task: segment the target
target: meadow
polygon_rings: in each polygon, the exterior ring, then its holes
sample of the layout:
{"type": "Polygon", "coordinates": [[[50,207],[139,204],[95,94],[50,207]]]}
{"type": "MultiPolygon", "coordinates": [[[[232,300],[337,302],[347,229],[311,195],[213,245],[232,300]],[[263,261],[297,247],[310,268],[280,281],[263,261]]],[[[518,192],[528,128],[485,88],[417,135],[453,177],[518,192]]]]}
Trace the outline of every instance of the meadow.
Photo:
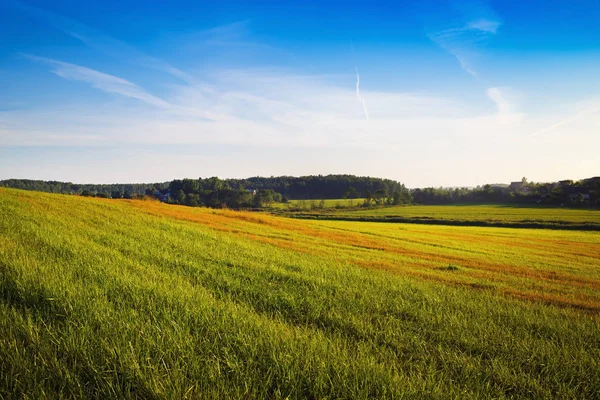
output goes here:
{"type": "Polygon", "coordinates": [[[314,210],[298,211],[289,214],[302,217],[327,219],[348,220],[381,221],[425,223],[457,225],[465,224],[497,226],[529,226],[534,227],[588,229],[600,230],[600,210],[596,209],[556,207],[541,205],[512,205],[504,204],[470,205],[411,205],[367,207],[344,207],[337,209],[330,207],[326,207],[322,210],[314,210]]]}
{"type": "Polygon", "coordinates": [[[301,220],[257,213],[174,206],[151,201],[109,200],[0,189],[0,398],[424,398],[600,398],[600,233],[591,231],[471,227],[344,221],[301,220]]]}
{"type": "Polygon", "coordinates": [[[321,207],[326,209],[341,208],[347,208],[358,207],[364,203],[364,199],[359,198],[357,199],[334,199],[312,200],[290,200],[286,203],[272,203],[271,208],[278,210],[296,210],[298,209],[303,210],[320,209],[321,207]]]}

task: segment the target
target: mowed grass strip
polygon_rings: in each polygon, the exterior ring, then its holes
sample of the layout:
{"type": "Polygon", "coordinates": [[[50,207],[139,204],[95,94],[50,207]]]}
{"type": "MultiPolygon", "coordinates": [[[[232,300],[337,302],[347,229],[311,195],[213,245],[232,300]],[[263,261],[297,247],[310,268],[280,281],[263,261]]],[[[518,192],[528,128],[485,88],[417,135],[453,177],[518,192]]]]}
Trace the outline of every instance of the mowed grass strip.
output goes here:
{"type": "Polygon", "coordinates": [[[421,222],[470,223],[508,224],[525,224],[547,226],[563,226],[576,225],[584,227],[600,228],[600,210],[596,209],[553,207],[542,205],[520,205],[411,205],[341,209],[330,209],[314,212],[313,217],[336,218],[358,218],[366,220],[395,220],[393,219],[421,222]]]}
{"type": "MultiPolygon", "coordinates": [[[[403,237],[394,231],[379,232],[377,224],[296,221],[264,215],[168,206],[149,202],[109,201],[1,189],[0,198],[0,396],[39,398],[75,397],[98,398],[476,398],[597,398],[600,385],[600,323],[596,314],[570,307],[560,308],[545,303],[508,299],[493,287],[481,290],[444,284],[396,270],[366,268],[351,260],[371,261],[373,255],[400,244],[403,237]],[[375,238],[360,247],[353,240],[375,238]]],[[[597,236],[553,236],[530,237],[531,243],[568,242],[597,245],[597,236]]],[[[462,274],[467,268],[459,264],[455,269],[435,266],[441,275],[462,274]]],[[[462,234],[477,235],[458,229],[443,240],[463,244],[462,234]]],[[[492,230],[481,233],[482,238],[494,234],[492,230]]]]}
{"type": "Polygon", "coordinates": [[[271,206],[272,209],[308,209],[306,210],[323,208],[325,209],[358,207],[363,204],[365,200],[364,198],[346,199],[326,199],[290,200],[286,203],[273,203],[271,206]]]}

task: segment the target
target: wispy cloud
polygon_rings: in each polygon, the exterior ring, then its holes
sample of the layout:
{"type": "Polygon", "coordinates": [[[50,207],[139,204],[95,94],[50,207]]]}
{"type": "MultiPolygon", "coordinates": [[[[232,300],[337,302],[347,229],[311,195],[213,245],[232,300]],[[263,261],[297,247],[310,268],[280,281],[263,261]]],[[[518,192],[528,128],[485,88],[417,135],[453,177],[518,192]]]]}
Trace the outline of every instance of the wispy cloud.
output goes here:
{"type": "Polygon", "coordinates": [[[496,34],[498,29],[501,24],[499,21],[484,19],[480,19],[478,20],[472,21],[467,24],[466,28],[470,29],[477,30],[493,34],[496,34]]]}
{"type": "Polygon", "coordinates": [[[228,47],[241,47],[264,48],[272,49],[272,47],[264,43],[248,40],[251,35],[249,20],[241,20],[190,33],[174,35],[175,42],[186,50],[192,49],[207,45],[211,46],[228,47]]]}
{"type": "Polygon", "coordinates": [[[519,124],[523,118],[523,114],[516,111],[513,103],[508,100],[505,93],[505,88],[496,87],[492,87],[487,89],[486,94],[490,100],[491,100],[495,103],[497,111],[496,116],[497,121],[505,124],[508,123],[515,123],[519,124]]]}
{"type": "Polygon", "coordinates": [[[47,64],[53,67],[53,73],[65,79],[85,82],[102,91],[136,99],[156,107],[168,109],[173,106],[162,99],[151,94],[133,83],[118,77],[100,72],[96,70],[81,66],[51,59],[27,54],[23,54],[23,56],[34,61],[47,64]]]}
{"type": "MultiPolygon", "coordinates": [[[[470,141],[481,136],[482,131],[491,136],[498,134],[501,128],[495,126],[500,115],[506,123],[513,123],[508,117],[516,114],[500,88],[491,88],[487,94],[498,106],[497,114],[475,115],[459,100],[440,96],[408,93],[368,91],[369,108],[361,90],[359,69],[355,66],[356,87],[333,82],[326,77],[300,75],[271,66],[265,66],[261,69],[222,69],[204,71],[200,79],[185,79],[176,85],[170,84],[167,92],[158,97],[145,88],[125,79],[84,66],[48,58],[26,55],[29,59],[51,66],[53,73],[65,79],[83,82],[105,92],[138,100],[143,104],[132,114],[126,109],[105,110],[103,116],[95,110],[75,121],[69,112],[61,112],[64,125],[47,126],[48,115],[40,116],[38,121],[24,121],[21,115],[14,114],[0,119],[5,125],[4,137],[17,144],[53,144],[70,145],[73,140],[91,145],[111,143],[198,144],[212,143],[261,146],[293,146],[381,148],[397,143],[408,149],[412,135],[398,135],[398,132],[410,132],[435,142],[434,136],[444,131],[445,140],[468,137],[470,141]],[[370,121],[370,115],[378,116],[370,121]],[[30,132],[29,136],[19,132],[30,132]]],[[[101,53],[125,58],[130,49],[134,60],[157,70],[177,76],[178,70],[172,71],[168,64],[135,52],[131,47],[63,17],[35,9],[47,21],[101,53]]],[[[202,40],[244,44],[247,26],[242,22],[205,32],[202,40]]],[[[438,41],[445,37],[458,37],[461,31],[487,35],[497,31],[499,24],[490,19],[472,18],[461,27],[438,34],[438,41]]],[[[344,76],[345,83],[353,76],[349,74],[344,76]]]]}
{"type": "MultiPolygon", "coordinates": [[[[129,109],[104,104],[102,110],[81,108],[75,112],[68,108],[41,114],[32,112],[0,115],[0,126],[6,127],[1,141],[5,145],[71,145],[76,144],[93,146],[111,144],[190,144],[223,144],[240,146],[305,148],[310,147],[328,148],[383,149],[393,146],[410,149],[415,137],[431,146],[466,143],[470,146],[484,137],[501,138],[513,130],[512,121],[505,119],[499,125],[497,114],[474,114],[459,100],[415,93],[369,92],[369,105],[376,111],[378,118],[367,121],[365,111],[356,107],[356,90],[315,76],[302,76],[279,70],[260,71],[238,70],[212,75],[210,87],[187,85],[175,86],[167,97],[158,100],[127,80],[64,63],[43,60],[51,65],[63,77],[87,82],[105,91],[142,100],[146,108],[138,107],[133,115],[129,109]],[[201,113],[214,117],[212,122],[193,117],[201,113]],[[53,115],[60,115],[60,121],[48,124],[53,115]]],[[[512,108],[506,105],[493,89],[491,93],[496,100],[503,115],[511,115],[512,108]]]]}
{"type": "Polygon", "coordinates": [[[513,107],[511,103],[506,100],[502,92],[502,88],[495,87],[487,89],[486,93],[489,98],[496,103],[498,114],[504,115],[505,114],[509,114],[513,112],[513,107]]]}
{"type": "Polygon", "coordinates": [[[451,23],[442,29],[430,29],[427,35],[432,41],[455,57],[464,71],[474,76],[479,75],[474,65],[474,62],[478,56],[480,48],[487,39],[496,34],[502,23],[491,7],[484,2],[476,2],[476,4],[472,4],[459,21],[451,23]]]}
{"type": "Polygon", "coordinates": [[[85,45],[106,55],[115,59],[147,68],[161,71],[186,82],[193,82],[194,78],[189,74],[159,59],[146,54],[122,41],[111,37],[91,27],[62,15],[46,10],[25,4],[19,1],[8,0],[13,6],[45,24],[49,25],[78,40],[85,45]]]}

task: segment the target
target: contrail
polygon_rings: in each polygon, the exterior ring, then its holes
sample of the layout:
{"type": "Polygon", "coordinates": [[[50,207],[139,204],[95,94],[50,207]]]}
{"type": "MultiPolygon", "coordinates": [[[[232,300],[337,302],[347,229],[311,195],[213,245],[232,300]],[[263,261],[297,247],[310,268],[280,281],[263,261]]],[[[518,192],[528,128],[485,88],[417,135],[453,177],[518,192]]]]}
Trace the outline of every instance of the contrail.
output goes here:
{"type": "Polygon", "coordinates": [[[356,65],[355,58],[355,51],[354,46],[352,41],[351,40],[352,58],[352,59],[356,73],[356,93],[359,100],[361,101],[366,120],[367,120],[371,119],[369,117],[368,110],[366,106],[366,103],[364,99],[360,93],[360,77],[358,69],[356,65]]]}
{"type": "Polygon", "coordinates": [[[567,119],[561,121],[555,124],[545,128],[531,135],[533,137],[544,134],[555,129],[559,127],[570,123],[574,121],[587,114],[592,114],[598,112],[600,112],[600,108],[590,109],[581,111],[574,116],[567,119]]]}
{"type": "Polygon", "coordinates": [[[364,99],[360,93],[360,77],[359,72],[357,67],[355,65],[356,77],[356,92],[357,96],[361,102],[366,119],[369,120],[369,116],[368,111],[365,100],[364,99]]]}

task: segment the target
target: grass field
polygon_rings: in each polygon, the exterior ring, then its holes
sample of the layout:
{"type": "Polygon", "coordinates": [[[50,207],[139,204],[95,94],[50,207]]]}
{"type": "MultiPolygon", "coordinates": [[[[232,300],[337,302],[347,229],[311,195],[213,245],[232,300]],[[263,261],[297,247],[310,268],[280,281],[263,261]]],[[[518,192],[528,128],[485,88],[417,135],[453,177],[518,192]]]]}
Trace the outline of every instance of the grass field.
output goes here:
{"type": "Polygon", "coordinates": [[[504,224],[508,225],[515,224],[550,226],[562,226],[566,227],[573,226],[581,228],[600,228],[600,210],[594,209],[582,209],[533,205],[529,206],[519,205],[430,205],[422,206],[408,205],[404,206],[397,206],[343,209],[339,210],[331,209],[320,210],[313,214],[307,216],[342,219],[380,220],[414,222],[428,222],[461,223],[504,224]]]}
{"type": "Polygon", "coordinates": [[[0,189],[0,398],[47,398],[68,397],[107,398],[461,398],[600,398],[600,233],[594,232],[299,220],[263,214],[188,208],[147,201],[107,200],[0,189]]]}
{"type": "Polygon", "coordinates": [[[272,204],[272,208],[277,209],[303,209],[308,210],[320,208],[322,204],[322,207],[328,209],[358,207],[364,203],[364,199],[360,198],[358,199],[335,199],[313,200],[290,200],[286,203],[276,203],[272,204]]]}

